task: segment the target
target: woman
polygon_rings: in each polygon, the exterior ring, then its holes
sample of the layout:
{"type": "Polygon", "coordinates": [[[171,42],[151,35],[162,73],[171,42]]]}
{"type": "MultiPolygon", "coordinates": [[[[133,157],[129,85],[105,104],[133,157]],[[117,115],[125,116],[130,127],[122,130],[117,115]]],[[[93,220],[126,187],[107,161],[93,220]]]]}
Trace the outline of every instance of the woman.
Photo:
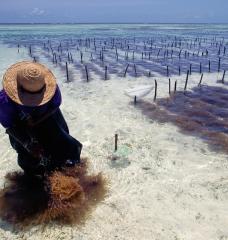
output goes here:
{"type": "Polygon", "coordinates": [[[0,123],[6,128],[6,132],[9,136],[10,142],[12,146],[18,153],[18,163],[25,173],[31,175],[39,175],[52,170],[66,166],[73,166],[80,161],[80,157],[82,144],[69,135],[69,130],[67,125],[59,108],[61,101],[61,94],[55,78],[51,71],[41,64],[24,61],[12,65],[6,72],[3,78],[3,89],[0,93],[0,123]]]}

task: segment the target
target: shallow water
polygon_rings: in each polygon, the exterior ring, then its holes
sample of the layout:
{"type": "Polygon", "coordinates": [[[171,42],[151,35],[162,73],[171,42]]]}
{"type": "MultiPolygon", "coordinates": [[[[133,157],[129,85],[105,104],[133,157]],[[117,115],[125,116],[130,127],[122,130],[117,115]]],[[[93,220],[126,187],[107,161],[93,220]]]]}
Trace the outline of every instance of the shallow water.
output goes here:
{"type": "MultiPolygon", "coordinates": [[[[66,82],[65,62],[67,58],[67,51],[63,50],[63,63],[53,64],[51,51],[44,51],[42,44],[50,39],[56,51],[59,42],[70,43],[72,37],[76,44],[73,48],[77,48],[77,41],[86,37],[101,39],[102,43],[111,37],[120,37],[120,43],[129,37],[134,43],[134,36],[141,52],[144,39],[153,38],[160,47],[165,42],[166,36],[186,38],[188,42],[197,37],[208,38],[209,44],[217,36],[216,42],[223,41],[223,46],[227,44],[227,25],[67,25],[50,25],[8,26],[0,26],[0,34],[2,42],[0,46],[0,76],[2,77],[6,69],[16,61],[33,59],[29,55],[28,42],[32,43],[34,56],[39,57],[39,61],[49,67],[55,74],[63,96],[62,110],[70,128],[71,134],[84,144],[83,155],[93,159],[89,168],[90,173],[102,172],[110,181],[109,194],[95,209],[83,227],[58,225],[49,223],[44,231],[39,225],[27,231],[19,232],[5,222],[0,221],[0,239],[153,239],[227,239],[228,210],[227,206],[228,194],[228,166],[227,155],[222,151],[213,149],[199,134],[181,132],[181,128],[168,119],[160,121],[145,114],[133,104],[133,100],[124,95],[124,90],[139,85],[154,85],[154,79],[158,81],[157,105],[168,97],[169,83],[166,74],[166,62],[170,63],[171,90],[175,89],[173,83],[177,80],[177,105],[168,105],[170,113],[174,112],[181,117],[189,113],[192,120],[204,122],[207,115],[193,113],[184,108],[183,100],[186,96],[180,97],[185,85],[186,73],[190,62],[196,61],[195,70],[189,77],[187,88],[191,93],[191,98],[185,103],[191,106],[199,95],[204,104],[209,104],[211,109],[204,109],[217,118],[226,118],[226,92],[228,87],[220,81],[227,63],[227,53],[222,58],[221,72],[217,73],[218,47],[213,46],[209,52],[212,63],[211,73],[208,73],[206,55],[201,58],[206,64],[202,70],[204,74],[202,84],[219,91],[207,91],[202,88],[200,94],[196,87],[200,81],[199,58],[192,59],[182,56],[181,65],[184,70],[179,77],[178,70],[179,58],[169,59],[157,58],[155,50],[153,60],[148,64],[148,59],[141,59],[140,53],[135,60],[138,73],[136,78],[132,61],[126,77],[122,77],[128,61],[124,58],[125,50],[121,51],[119,45],[120,58],[118,62],[112,57],[116,55],[109,49],[103,60],[113,68],[108,80],[104,82],[104,66],[99,58],[91,62],[88,52],[92,49],[80,46],[85,55],[83,63],[80,62],[80,51],[71,49],[75,63],[69,63],[70,83],[66,82]],[[114,136],[117,132],[119,137],[118,151],[114,154],[114,136]],[[86,82],[84,67],[88,63],[89,82],[86,82]],[[19,52],[17,46],[18,42],[22,42],[19,52]],[[151,72],[151,77],[146,76],[149,68],[151,72]],[[212,100],[214,93],[217,97],[212,100]]],[[[0,183],[3,187],[5,173],[20,169],[16,163],[16,154],[11,148],[4,130],[1,126],[0,131],[1,156],[0,183]]],[[[143,101],[153,102],[154,92],[151,92],[143,101]]],[[[205,125],[216,131],[221,131],[221,125],[205,125]]],[[[225,75],[225,84],[228,80],[225,75]]],[[[190,46],[185,45],[189,51],[190,46]]]]}

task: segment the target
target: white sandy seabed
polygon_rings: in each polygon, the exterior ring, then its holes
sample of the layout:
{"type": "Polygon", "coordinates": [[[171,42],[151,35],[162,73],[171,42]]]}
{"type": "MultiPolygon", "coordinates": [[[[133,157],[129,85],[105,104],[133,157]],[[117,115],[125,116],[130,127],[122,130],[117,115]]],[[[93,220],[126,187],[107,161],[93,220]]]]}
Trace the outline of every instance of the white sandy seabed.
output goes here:
{"type": "MultiPolygon", "coordinates": [[[[51,222],[43,231],[40,226],[32,227],[29,231],[18,232],[5,222],[0,222],[0,240],[26,239],[41,240],[52,239],[67,239],[94,240],[102,239],[171,240],[188,240],[192,239],[203,240],[228,240],[228,157],[224,154],[211,151],[206,143],[196,137],[182,134],[177,127],[169,123],[161,124],[147,118],[130,103],[131,99],[124,95],[124,89],[143,84],[154,84],[153,78],[124,78],[114,77],[107,81],[96,79],[88,83],[81,81],[77,75],[74,76],[74,81],[68,84],[64,82],[66,77],[59,69],[41,59],[55,74],[62,92],[63,102],[61,108],[69,125],[72,135],[82,142],[84,146],[82,155],[90,158],[91,164],[90,171],[96,173],[101,171],[109,179],[110,183],[108,196],[94,210],[84,226],[60,226],[51,222]],[[119,154],[123,157],[119,160],[114,162],[109,159],[114,149],[114,136],[117,132],[119,136],[119,154]]],[[[0,178],[0,183],[3,187],[5,174],[10,171],[18,170],[15,153],[10,147],[7,135],[1,126],[0,131],[0,153],[1,157],[0,178]]],[[[1,78],[7,67],[19,60],[28,58],[25,53],[17,54],[16,49],[8,49],[1,46],[0,67],[1,78]]],[[[158,97],[167,96],[168,88],[168,78],[158,76],[158,97]]],[[[216,74],[206,74],[204,78],[208,85],[216,85],[216,81],[220,76],[216,74]]],[[[193,74],[189,80],[189,87],[196,86],[199,80],[199,74],[193,74]]],[[[171,77],[178,80],[178,88],[183,88],[185,76],[171,77]]],[[[153,98],[152,93],[146,98],[153,98]]]]}

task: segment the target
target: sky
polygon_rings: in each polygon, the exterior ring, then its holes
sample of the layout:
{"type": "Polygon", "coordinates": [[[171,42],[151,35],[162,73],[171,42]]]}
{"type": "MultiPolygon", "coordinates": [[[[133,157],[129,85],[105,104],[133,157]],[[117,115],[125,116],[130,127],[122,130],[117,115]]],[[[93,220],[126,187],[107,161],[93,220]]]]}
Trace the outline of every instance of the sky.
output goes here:
{"type": "Polygon", "coordinates": [[[1,0],[0,11],[0,23],[228,23],[228,0],[37,0],[1,0]]]}

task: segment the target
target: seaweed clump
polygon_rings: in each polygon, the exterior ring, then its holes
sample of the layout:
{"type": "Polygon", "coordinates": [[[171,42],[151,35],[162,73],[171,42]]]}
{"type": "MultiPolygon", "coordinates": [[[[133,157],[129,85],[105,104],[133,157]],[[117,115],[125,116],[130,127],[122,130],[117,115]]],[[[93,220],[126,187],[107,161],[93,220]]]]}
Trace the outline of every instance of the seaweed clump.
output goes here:
{"type": "Polygon", "coordinates": [[[19,227],[24,227],[32,225],[43,224],[52,221],[68,224],[80,224],[84,223],[94,206],[105,198],[107,191],[106,179],[101,174],[88,176],[87,171],[88,165],[86,160],[85,160],[77,166],[52,172],[52,173],[41,178],[40,177],[28,176],[21,172],[8,173],[5,177],[6,180],[4,188],[0,190],[0,217],[4,220],[19,227]]]}

